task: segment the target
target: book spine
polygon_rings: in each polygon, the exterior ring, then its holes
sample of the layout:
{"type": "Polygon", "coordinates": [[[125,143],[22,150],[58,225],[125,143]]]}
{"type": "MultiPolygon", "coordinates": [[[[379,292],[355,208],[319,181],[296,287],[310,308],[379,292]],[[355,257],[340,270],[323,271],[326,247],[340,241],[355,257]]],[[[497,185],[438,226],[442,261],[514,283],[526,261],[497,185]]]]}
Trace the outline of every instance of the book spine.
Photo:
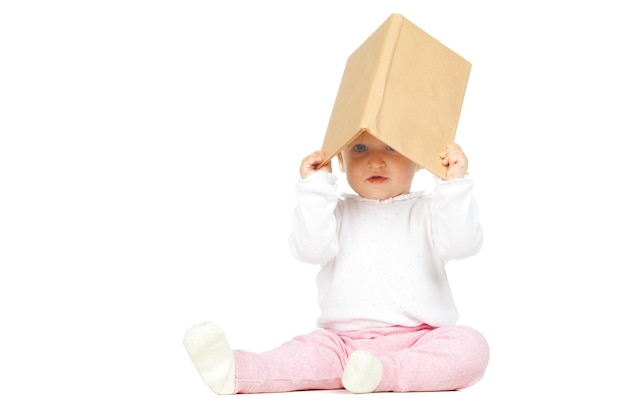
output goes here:
{"type": "Polygon", "coordinates": [[[369,87],[368,97],[366,101],[363,109],[361,126],[363,130],[367,130],[375,136],[379,130],[377,125],[384,98],[391,67],[404,20],[404,17],[398,14],[393,14],[388,19],[380,28],[380,39],[372,39],[372,41],[379,42],[379,46],[375,49],[379,55],[372,62],[378,63],[373,74],[369,87]]]}

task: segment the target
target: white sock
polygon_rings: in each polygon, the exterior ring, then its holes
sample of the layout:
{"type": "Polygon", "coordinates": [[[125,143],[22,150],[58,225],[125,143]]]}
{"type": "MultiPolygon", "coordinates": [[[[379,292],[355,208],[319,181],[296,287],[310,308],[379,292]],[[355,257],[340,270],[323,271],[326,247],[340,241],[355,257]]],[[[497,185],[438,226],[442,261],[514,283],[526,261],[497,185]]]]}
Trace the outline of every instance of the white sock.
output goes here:
{"type": "Polygon", "coordinates": [[[354,393],[371,393],[377,388],[382,378],[383,370],[382,363],[378,357],[367,351],[363,350],[357,350],[351,354],[346,364],[342,378],[343,387],[354,393]]]}
{"type": "Polygon", "coordinates": [[[232,394],[234,391],[235,379],[235,366],[233,353],[226,337],[222,330],[216,323],[206,322],[191,327],[186,333],[184,339],[184,345],[194,365],[200,374],[205,383],[217,394],[232,394]]]}

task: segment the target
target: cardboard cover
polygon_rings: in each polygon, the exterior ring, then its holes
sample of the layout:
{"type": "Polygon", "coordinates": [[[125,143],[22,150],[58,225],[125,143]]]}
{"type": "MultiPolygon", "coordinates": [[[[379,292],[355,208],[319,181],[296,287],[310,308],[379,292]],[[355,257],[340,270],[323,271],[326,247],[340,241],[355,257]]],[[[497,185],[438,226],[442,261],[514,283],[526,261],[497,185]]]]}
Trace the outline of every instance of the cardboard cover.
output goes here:
{"type": "Polygon", "coordinates": [[[469,76],[471,64],[399,14],[393,14],[349,56],[331,115],[322,147],[326,154],[325,164],[365,130],[424,168],[441,177],[445,177],[446,168],[441,165],[439,154],[447,144],[454,142],[462,105],[469,76]]]}

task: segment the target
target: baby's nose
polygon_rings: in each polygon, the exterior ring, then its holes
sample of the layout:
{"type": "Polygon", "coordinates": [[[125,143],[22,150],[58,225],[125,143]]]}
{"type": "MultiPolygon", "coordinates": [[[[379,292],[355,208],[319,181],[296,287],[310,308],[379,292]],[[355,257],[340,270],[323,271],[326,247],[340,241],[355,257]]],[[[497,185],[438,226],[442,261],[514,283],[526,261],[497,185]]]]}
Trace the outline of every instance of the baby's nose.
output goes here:
{"type": "Polygon", "coordinates": [[[387,165],[386,164],[383,158],[379,157],[372,157],[369,162],[369,166],[372,168],[376,169],[383,168],[387,165]]]}

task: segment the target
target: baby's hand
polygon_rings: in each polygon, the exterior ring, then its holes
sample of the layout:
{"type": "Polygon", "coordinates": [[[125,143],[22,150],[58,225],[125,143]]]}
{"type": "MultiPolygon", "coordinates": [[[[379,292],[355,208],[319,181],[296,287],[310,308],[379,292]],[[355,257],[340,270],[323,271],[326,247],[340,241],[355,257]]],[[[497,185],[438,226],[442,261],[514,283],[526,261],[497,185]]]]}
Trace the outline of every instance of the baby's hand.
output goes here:
{"type": "Polygon", "coordinates": [[[331,162],[329,162],[323,166],[318,168],[319,164],[323,162],[325,155],[323,151],[316,151],[303,159],[300,169],[300,174],[302,179],[304,179],[310,175],[318,170],[324,170],[322,171],[332,172],[331,162]]]}
{"type": "Polygon", "coordinates": [[[464,178],[468,169],[468,161],[466,156],[461,148],[458,144],[449,144],[443,152],[441,152],[440,157],[443,165],[448,167],[445,180],[451,180],[457,178],[464,178]]]}

